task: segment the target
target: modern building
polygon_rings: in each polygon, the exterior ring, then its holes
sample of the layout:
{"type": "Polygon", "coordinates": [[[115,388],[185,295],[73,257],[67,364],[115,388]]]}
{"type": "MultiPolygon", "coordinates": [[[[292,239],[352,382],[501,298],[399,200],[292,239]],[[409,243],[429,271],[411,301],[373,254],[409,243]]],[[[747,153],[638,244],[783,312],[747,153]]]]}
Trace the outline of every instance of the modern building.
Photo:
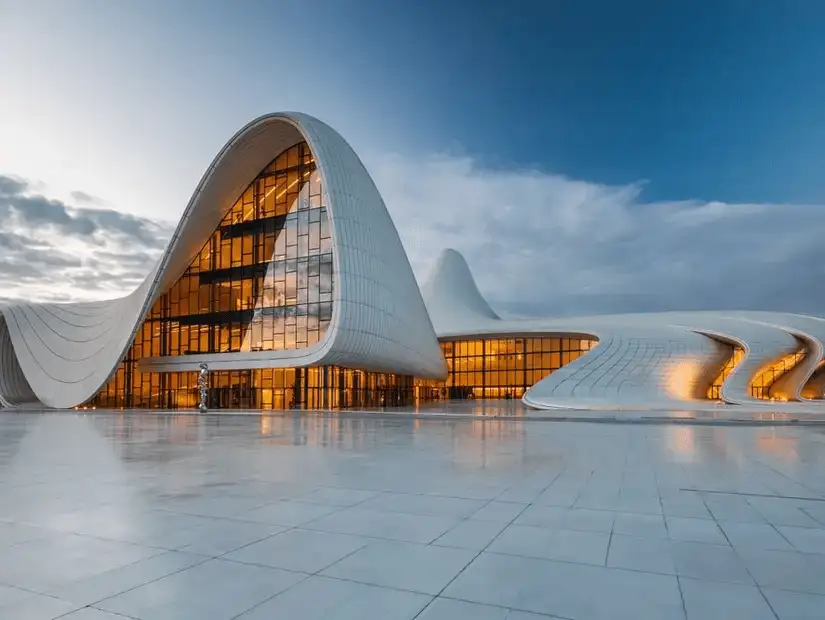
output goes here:
{"type": "Polygon", "coordinates": [[[693,312],[570,318],[502,320],[483,299],[461,254],[444,251],[428,281],[420,290],[393,223],[367,170],[343,138],[323,122],[301,113],[281,113],[262,116],[241,129],[220,151],[200,181],[162,257],[139,288],[124,298],[103,302],[60,304],[24,303],[4,306],[0,318],[0,403],[7,407],[196,408],[198,401],[197,375],[200,364],[208,364],[210,408],[352,408],[394,406],[447,398],[519,398],[534,408],[626,408],[671,407],[704,401],[756,406],[821,399],[825,385],[823,358],[825,320],[802,315],[762,312],[693,312]]]}

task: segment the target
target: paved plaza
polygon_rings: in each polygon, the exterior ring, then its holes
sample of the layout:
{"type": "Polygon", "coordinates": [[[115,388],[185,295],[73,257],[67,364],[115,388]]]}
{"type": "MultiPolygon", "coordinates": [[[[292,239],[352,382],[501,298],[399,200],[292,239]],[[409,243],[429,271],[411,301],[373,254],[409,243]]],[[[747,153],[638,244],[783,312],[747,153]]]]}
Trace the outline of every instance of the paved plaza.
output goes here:
{"type": "Polygon", "coordinates": [[[0,618],[12,620],[228,620],[299,619],[538,620],[549,617],[576,619],[787,620],[825,618],[825,426],[568,422],[491,418],[332,414],[215,415],[79,412],[0,414],[0,618]]]}

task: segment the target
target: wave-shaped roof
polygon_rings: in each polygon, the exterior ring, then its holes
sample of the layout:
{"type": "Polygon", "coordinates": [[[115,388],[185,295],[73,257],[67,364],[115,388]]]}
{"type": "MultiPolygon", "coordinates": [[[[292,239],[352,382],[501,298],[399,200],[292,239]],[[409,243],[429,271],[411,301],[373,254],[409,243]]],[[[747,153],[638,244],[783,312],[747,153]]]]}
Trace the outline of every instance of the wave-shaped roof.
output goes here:
{"type": "Polygon", "coordinates": [[[333,315],[325,337],[319,343],[305,348],[280,351],[262,351],[184,356],[159,362],[152,370],[195,370],[202,361],[207,361],[212,369],[299,366],[325,364],[443,379],[447,369],[406,254],[384,203],[365,167],[346,141],[327,124],[301,113],[276,113],[257,118],[238,131],[219,152],[199,182],[162,257],[136,291],[123,298],[101,302],[58,304],[22,303],[3,306],[0,324],[0,401],[7,405],[39,403],[53,407],[73,407],[86,401],[102,387],[118,365],[155,300],[178,279],[246,187],[265,166],[286,149],[304,140],[314,155],[327,192],[334,261],[333,315]]]}

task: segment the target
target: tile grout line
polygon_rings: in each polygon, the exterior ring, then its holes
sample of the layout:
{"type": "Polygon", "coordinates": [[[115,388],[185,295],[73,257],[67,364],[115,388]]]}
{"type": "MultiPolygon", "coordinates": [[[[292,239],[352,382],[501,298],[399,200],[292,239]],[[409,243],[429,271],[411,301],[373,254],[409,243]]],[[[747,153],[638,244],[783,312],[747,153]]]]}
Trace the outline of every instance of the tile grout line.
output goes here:
{"type": "Polygon", "coordinates": [[[779,499],[805,501],[825,502],[825,497],[808,497],[772,494],[735,491],[725,491],[692,487],[680,487],[678,491],[690,492],[702,494],[727,495],[732,495],[746,497],[758,497],[772,499],[779,499]]]}
{"type": "MultiPolygon", "coordinates": [[[[122,591],[96,600],[86,605],[85,607],[91,607],[96,605],[103,601],[116,597],[144,586],[153,583],[203,564],[215,558],[198,554],[190,554],[191,555],[198,555],[204,559],[191,565],[184,567],[167,574],[123,590],[122,591]]],[[[127,566],[111,569],[111,571],[118,570],[127,566]]],[[[95,576],[104,575],[108,571],[104,571],[104,573],[100,573],[95,576]]],[[[103,610],[107,613],[115,613],[110,611],[103,610]]],[[[132,564],[138,564],[136,562],[132,564]]]]}
{"type": "MultiPolygon", "coordinates": [[[[660,484],[660,479],[654,467],[654,472],[653,472],[657,485],[657,492],[659,499],[660,508],[662,512],[662,521],[663,521],[669,549],[671,540],[667,517],[665,513],[663,500],[662,500],[660,484]]],[[[683,614],[686,620],[688,619],[686,604],[680,576],[674,562],[674,568],[677,586],[679,593],[683,614]]]]}
{"type": "MultiPolygon", "coordinates": [[[[237,561],[226,557],[225,561],[259,567],[285,571],[304,576],[299,581],[234,616],[229,620],[235,620],[288,591],[312,577],[321,577],[327,579],[335,579],[380,588],[388,588],[388,586],[381,586],[339,577],[328,576],[319,574],[338,563],[352,556],[367,547],[369,542],[350,552],[318,570],[312,573],[308,573],[261,564],[237,561]]],[[[266,540],[290,531],[298,531],[319,532],[398,542],[403,542],[398,540],[366,536],[334,531],[313,529],[302,527],[327,516],[344,511],[391,492],[387,491],[381,491],[375,496],[366,498],[348,506],[341,506],[335,511],[320,516],[267,537],[261,540],[266,540]]],[[[416,591],[391,588],[390,589],[418,594],[424,594],[416,591]]],[[[245,545],[222,555],[226,555],[250,545],[245,545]]]]}
{"type": "MultiPolygon", "coordinates": [[[[558,472],[560,473],[555,477],[544,487],[536,495],[533,501],[526,503],[522,509],[509,521],[505,525],[482,549],[478,551],[462,569],[448,581],[426,606],[415,615],[412,620],[416,620],[433,602],[439,598],[442,594],[467,568],[473,564],[478,557],[498,539],[501,534],[505,531],[530,507],[534,505],[535,498],[542,494],[560,477],[562,472],[558,472]]],[[[509,488],[497,496],[498,498],[509,489],[509,488]]],[[[496,500],[490,500],[490,503],[496,500]]]]}
{"type": "MultiPolygon", "coordinates": [[[[71,614],[84,609],[91,609],[102,612],[102,613],[109,614],[120,617],[130,620],[141,620],[140,618],[118,612],[114,612],[98,608],[94,606],[96,604],[90,604],[80,609],[69,613],[71,614]]],[[[66,617],[70,614],[67,614],[66,615],[58,617],[52,620],[58,620],[66,617]]]]}
{"type": "Polygon", "coordinates": [[[741,563],[743,567],[753,582],[754,586],[760,594],[770,610],[777,620],[781,620],[764,593],[760,585],[746,564],[742,559],[740,554],[738,548],[733,545],[729,537],[716,518],[715,514],[707,504],[707,503],[703,497],[702,500],[708,510],[711,514],[717,527],[722,533],[736,557],[741,563]]]}
{"type": "Polygon", "coordinates": [[[825,522],[822,521],[808,512],[805,507],[797,507],[801,512],[816,522],[821,526],[817,528],[806,528],[809,529],[821,529],[825,528],[825,522]]]}
{"type": "MultiPolygon", "coordinates": [[[[617,511],[613,511],[613,517],[611,523],[611,528],[605,555],[604,566],[606,569],[608,566],[608,561],[615,528],[616,516],[617,511]]],[[[624,482],[626,474],[629,451],[625,450],[625,457],[622,470],[622,474],[620,484],[619,498],[621,498],[621,491],[624,486],[624,482]]]]}
{"type": "MultiPolygon", "coordinates": [[[[322,576],[320,573],[341,561],[364,549],[368,545],[363,545],[331,563],[312,573],[305,573],[298,571],[291,571],[287,569],[277,569],[302,575],[304,577],[293,584],[260,602],[232,617],[230,620],[235,620],[239,618],[266,603],[274,599],[309,579],[316,576],[325,578],[336,579],[335,577],[322,576]]],[[[267,565],[247,564],[254,566],[265,566],[267,565]]],[[[383,587],[373,584],[371,584],[375,587],[383,587]]],[[[270,568],[278,568],[276,567],[267,567],[270,568]]]]}
{"type": "MultiPolygon", "coordinates": [[[[273,568],[279,570],[290,570],[283,568],[249,562],[244,562],[224,557],[230,554],[250,546],[288,532],[300,531],[315,532],[323,532],[354,536],[351,534],[322,530],[318,530],[302,527],[310,524],[315,521],[343,511],[349,508],[354,507],[373,498],[367,498],[349,506],[335,506],[336,510],[295,525],[289,526],[277,524],[264,524],[287,528],[279,532],[276,532],[270,535],[215,556],[210,559],[221,559],[235,563],[268,568],[273,568]]],[[[365,545],[356,550],[357,551],[365,547],[365,545]]],[[[301,571],[288,571],[293,572],[301,573],[301,571]]],[[[326,566],[323,570],[330,567],[326,566]]]]}
{"type": "MultiPolygon", "coordinates": [[[[776,620],[781,620],[778,614],[764,592],[762,586],[757,581],[755,577],[744,561],[742,561],[742,564],[748,574],[754,582],[754,586],[758,591],[773,615],[775,616],[776,620]]],[[[731,545],[737,557],[741,562],[741,558],[737,549],[731,545]]],[[[723,535],[727,536],[723,530],[723,535]]]]}
{"type": "MultiPolygon", "coordinates": [[[[272,525],[287,528],[283,530],[264,537],[260,539],[246,544],[221,554],[216,555],[187,552],[185,547],[174,549],[165,549],[160,553],[142,559],[123,566],[111,569],[112,571],[120,569],[146,560],[164,555],[166,553],[187,553],[190,555],[194,555],[202,557],[202,560],[193,564],[159,577],[134,586],[112,595],[104,597],[86,605],[80,609],[91,607],[98,609],[94,606],[101,602],[121,595],[149,584],[153,583],[203,564],[212,560],[217,560],[215,559],[241,564],[249,565],[269,569],[282,570],[293,573],[306,575],[305,579],[315,574],[310,574],[302,573],[299,571],[290,571],[287,569],[265,565],[250,563],[238,562],[234,560],[223,557],[236,551],[279,535],[291,531],[301,528],[298,526],[294,526],[288,527],[277,524],[260,524],[263,525],[272,525]]],[[[345,507],[338,507],[338,510],[332,512],[315,518],[319,519],[349,507],[343,506],[345,507]]],[[[282,592],[282,591],[265,600],[270,600],[282,592]]],[[[46,596],[50,596],[59,600],[66,600],[50,595],[43,595],[46,596]]],[[[353,554],[363,548],[363,546],[352,552],[353,554]]],[[[117,613],[115,612],[110,612],[106,610],[100,610],[106,613],[117,613]]],[[[131,618],[131,616],[127,616],[123,614],[116,614],[126,617],[131,618]]],[[[255,523],[257,522],[252,522],[242,521],[245,523],[255,523]]],[[[303,578],[293,586],[304,580],[303,578]]],[[[250,609],[248,609],[241,613],[246,613],[250,609]]],[[[232,520],[234,519],[226,518],[224,520],[232,520]]],[[[316,520],[314,518],[306,523],[316,520]]],[[[114,540],[114,542],[123,542],[114,540]]],[[[104,574],[110,571],[104,571],[104,574]]],[[[198,515],[190,515],[193,516],[200,516],[198,515]]],[[[324,570],[329,567],[324,567],[324,570]]],[[[253,608],[258,606],[256,604],[253,608]]],[[[108,540],[107,538],[102,540],[108,540]]]]}

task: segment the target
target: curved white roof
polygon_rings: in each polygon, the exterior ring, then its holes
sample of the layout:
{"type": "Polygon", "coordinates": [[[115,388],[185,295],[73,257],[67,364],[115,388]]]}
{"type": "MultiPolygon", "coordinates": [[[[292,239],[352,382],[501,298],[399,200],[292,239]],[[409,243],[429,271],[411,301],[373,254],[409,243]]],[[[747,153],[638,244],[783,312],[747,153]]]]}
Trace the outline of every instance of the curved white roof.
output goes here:
{"type": "Polygon", "coordinates": [[[440,331],[457,331],[473,326],[484,326],[500,319],[481,295],[464,257],[458,252],[452,249],[446,249],[439,256],[429,280],[422,287],[422,293],[432,321],[440,331]]]}
{"type": "Polygon", "coordinates": [[[797,314],[749,311],[716,312],[711,311],[648,313],[541,319],[500,319],[482,297],[463,258],[453,250],[447,250],[439,258],[429,280],[422,289],[438,338],[451,340],[498,336],[554,335],[598,339],[599,345],[532,386],[523,399],[526,404],[538,408],[625,408],[678,407],[686,402],[703,398],[707,388],[732,354],[732,345],[744,349],[744,357],[722,386],[722,397],[727,403],[770,408],[771,402],[751,397],[750,383],[757,374],[768,365],[803,348],[807,350],[806,358],[771,386],[795,399],[801,399],[801,390],[822,359],[825,340],[825,320],[797,314]]]}
{"type": "Polygon", "coordinates": [[[16,304],[3,307],[0,323],[0,400],[7,405],[32,402],[60,408],[76,406],[92,397],[116,368],[155,299],[177,281],[241,193],[262,169],[284,150],[304,140],[309,144],[324,182],[333,246],[334,285],[332,318],[324,340],[310,347],[292,350],[193,355],[146,360],[145,370],[195,370],[204,360],[213,369],[300,366],[326,364],[434,378],[446,377],[446,366],[406,254],[383,201],[366,169],[346,141],[328,125],[300,112],[264,115],[245,126],[222,148],[201,179],[163,255],[141,286],[127,297],[104,302],[59,304],[16,304]]]}

